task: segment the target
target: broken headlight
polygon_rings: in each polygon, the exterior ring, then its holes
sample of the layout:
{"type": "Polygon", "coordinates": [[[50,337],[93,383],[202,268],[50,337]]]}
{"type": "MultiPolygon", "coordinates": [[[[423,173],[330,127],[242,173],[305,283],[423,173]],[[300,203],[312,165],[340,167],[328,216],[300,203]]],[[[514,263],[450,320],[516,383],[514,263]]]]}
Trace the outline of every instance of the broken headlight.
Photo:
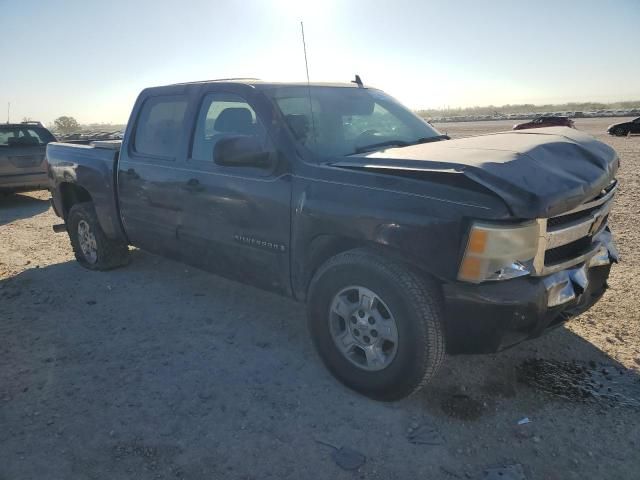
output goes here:
{"type": "Polygon", "coordinates": [[[539,236],[539,226],[535,221],[516,225],[503,225],[480,222],[474,222],[470,230],[465,252],[458,273],[458,279],[469,282],[478,283],[489,280],[504,280],[530,274],[533,260],[537,251],[539,236]]]}

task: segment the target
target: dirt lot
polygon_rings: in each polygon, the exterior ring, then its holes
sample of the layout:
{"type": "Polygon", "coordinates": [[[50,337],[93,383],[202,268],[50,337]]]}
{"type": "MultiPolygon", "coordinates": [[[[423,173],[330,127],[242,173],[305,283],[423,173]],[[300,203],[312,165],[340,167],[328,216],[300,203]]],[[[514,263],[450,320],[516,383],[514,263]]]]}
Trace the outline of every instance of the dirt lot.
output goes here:
{"type": "MultiPolygon", "coordinates": [[[[74,262],[66,235],[53,233],[50,226],[58,221],[49,208],[47,191],[0,199],[0,479],[118,479],[122,478],[249,479],[281,478],[452,479],[466,478],[537,479],[640,479],[640,303],[637,283],[640,276],[640,137],[612,138],[602,133],[610,119],[578,120],[576,125],[615,147],[622,159],[621,186],[612,220],[623,262],[614,269],[607,294],[594,309],[544,337],[498,355],[449,358],[434,383],[423,392],[398,403],[381,403],[359,396],[336,382],[320,363],[307,336],[303,307],[289,300],[256,290],[135,250],[131,266],[107,273],[88,272],[74,262]],[[361,468],[350,472],[337,465],[334,449],[317,441],[348,447],[367,457],[361,468]],[[526,416],[531,423],[517,425],[526,416]],[[422,441],[412,444],[407,435],[422,441]]],[[[505,121],[440,125],[453,137],[511,128],[505,121]]]]}

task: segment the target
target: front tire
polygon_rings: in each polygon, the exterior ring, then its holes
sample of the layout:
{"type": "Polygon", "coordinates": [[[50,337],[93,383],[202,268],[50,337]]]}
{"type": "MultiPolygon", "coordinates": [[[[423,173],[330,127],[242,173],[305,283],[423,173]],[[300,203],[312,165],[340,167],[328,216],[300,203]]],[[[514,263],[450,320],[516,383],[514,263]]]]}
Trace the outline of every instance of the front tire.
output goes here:
{"type": "Polygon", "coordinates": [[[127,243],[110,240],[104,233],[99,223],[92,202],[82,202],[72,206],[66,220],[67,230],[76,259],[83,267],[92,270],[109,270],[127,264],[129,260],[127,243]]]}
{"type": "Polygon", "coordinates": [[[444,357],[445,344],[441,295],[435,283],[413,271],[409,266],[366,249],[358,249],[343,253],[331,259],[316,273],[309,288],[308,319],[312,338],[323,361],[330,371],[347,386],[370,397],[381,400],[396,400],[407,396],[423,387],[435,374],[444,357]]]}

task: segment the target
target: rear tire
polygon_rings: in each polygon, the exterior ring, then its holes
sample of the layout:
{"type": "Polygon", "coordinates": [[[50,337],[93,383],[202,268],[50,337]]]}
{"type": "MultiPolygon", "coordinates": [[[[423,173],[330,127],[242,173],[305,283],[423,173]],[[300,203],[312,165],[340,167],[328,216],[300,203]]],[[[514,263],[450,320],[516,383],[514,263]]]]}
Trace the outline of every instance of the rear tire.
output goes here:
{"type": "Polygon", "coordinates": [[[128,247],[127,243],[115,241],[106,237],[99,223],[92,202],[82,202],[72,206],[66,220],[67,230],[76,259],[84,267],[91,270],[109,270],[129,263],[128,247]]]}
{"type": "Polygon", "coordinates": [[[349,387],[374,399],[391,401],[403,398],[422,388],[435,374],[444,357],[445,343],[441,294],[435,283],[412,270],[409,266],[366,249],[358,249],[343,253],[329,260],[315,275],[309,288],[308,305],[308,321],[312,338],[323,361],[336,378],[349,387]]]}

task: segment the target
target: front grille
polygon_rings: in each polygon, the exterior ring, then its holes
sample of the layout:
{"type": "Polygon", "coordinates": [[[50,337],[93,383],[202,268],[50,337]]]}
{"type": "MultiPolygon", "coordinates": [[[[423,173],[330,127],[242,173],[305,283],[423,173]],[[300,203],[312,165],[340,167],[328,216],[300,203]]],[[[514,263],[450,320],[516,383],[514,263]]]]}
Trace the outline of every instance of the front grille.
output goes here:
{"type": "Polygon", "coordinates": [[[582,219],[587,218],[594,212],[600,209],[602,206],[595,206],[582,211],[577,212],[550,218],[548,219],[547,224],[547,229],[554,229],[561,226],[569,224],[582,219]]]}
{"type": "Polygon", "coordinates": [[[545,266],[555,265],[580,256],[586,253],[592,247],[592,237],[587,236],[570,243],[557,247],[546,250],[545,255],[545,266]]]}
{"type": "Polygon", "coordinates": [[[578,264],[585,261],[594,252],[598,250],[599,242],[593,239],[607,227],[608,217],[609,212],[618,183],[614,181],[595,198],[566,213],[547,219],[540,220],[542,241],[538,253],[534,259],[535,270],[537,275],[546,275],[578,264]]]}

